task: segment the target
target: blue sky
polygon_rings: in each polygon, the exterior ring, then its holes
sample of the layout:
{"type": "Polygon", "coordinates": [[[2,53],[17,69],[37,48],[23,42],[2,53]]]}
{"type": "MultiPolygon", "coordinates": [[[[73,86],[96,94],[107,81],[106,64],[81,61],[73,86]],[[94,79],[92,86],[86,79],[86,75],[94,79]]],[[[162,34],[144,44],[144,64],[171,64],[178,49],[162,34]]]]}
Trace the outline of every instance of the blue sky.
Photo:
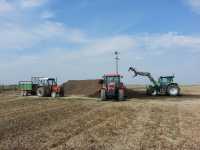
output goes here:
{"type": "Polygon", "coordinates": [[[120,51],[120,71],[124,76],[124,81],[131,84],[138,83],[148,83],[143,78],[133,79],[127,71],[130,66],[136,66],[137,69],[151,72],[154,76],[175,74],[177,81],[183,84],[189,84],[200,83],[200,72],[199,68],[200,64],[200,0],[153,0],[149,1],[143,0],[0,0],[0,78],[0,84],[5,84],[16,83],[20,80],[28,80],[32,76],[49,76],[58,77],[61,82],[71,79],[82,79],[99,78],[105,73],[114,72],[114,60],[113,52],[116,50],[120,51]]]}

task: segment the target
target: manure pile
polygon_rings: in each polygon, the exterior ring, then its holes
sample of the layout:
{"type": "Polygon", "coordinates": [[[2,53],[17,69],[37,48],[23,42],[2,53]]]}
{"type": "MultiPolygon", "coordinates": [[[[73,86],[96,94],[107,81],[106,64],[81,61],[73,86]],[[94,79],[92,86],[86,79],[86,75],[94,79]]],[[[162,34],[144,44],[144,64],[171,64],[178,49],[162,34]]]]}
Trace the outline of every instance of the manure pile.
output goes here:
{"type": "Polygon", "coordinates": [[[100,89],[101,89],[101,84],[100,84],[98,79],[94,80],[70,80],[66,82],[62,85],[63,95],[64,96],[69,96],[74,95],[81,96],[94,97],[98,97],[100,89]]]}

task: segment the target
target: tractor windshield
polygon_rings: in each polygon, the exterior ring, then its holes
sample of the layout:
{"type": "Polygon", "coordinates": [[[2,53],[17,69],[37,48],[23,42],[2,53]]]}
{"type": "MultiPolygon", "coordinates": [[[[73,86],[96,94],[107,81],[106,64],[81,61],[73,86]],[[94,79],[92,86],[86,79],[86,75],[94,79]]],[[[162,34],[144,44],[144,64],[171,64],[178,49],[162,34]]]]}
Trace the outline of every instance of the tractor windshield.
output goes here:
{"type": "Polygon", "coordinates": [[[161,85],[166,85],[173,82],[173,78],[171,77],[160,77],[159,81],[161,85]]]}
{"type": "Polygon", "coordinates": [[[55,79],[42,79],[41,81],[40,79],[39,85],[42,86],[48,86],[51,85],[49,86],[56,85],[56,83],[55,79]]]}
{"type": "Polygon", "coordinates": [[[55,79],[49,79],[48,81],[48,85],[56,85],[56,83],[55,79]]]}
{"type": "Polygon", "coordinates": [[[112,83],[119,84],[120,82],[120,77],[118,76],[107,76],[109,77],[105,77],[105,79],[107,83],[107,84],[112,83]]]}

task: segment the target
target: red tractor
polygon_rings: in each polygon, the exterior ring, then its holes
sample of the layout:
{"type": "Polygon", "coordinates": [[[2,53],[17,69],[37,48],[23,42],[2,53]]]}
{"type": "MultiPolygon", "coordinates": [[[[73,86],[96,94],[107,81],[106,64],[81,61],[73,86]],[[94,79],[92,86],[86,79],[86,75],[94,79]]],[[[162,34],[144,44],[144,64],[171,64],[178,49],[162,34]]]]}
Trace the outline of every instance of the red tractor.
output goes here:
{"type": "Polygon", "coordinates": [[[118,74],[108,74],[103,76],[103,80],[100,82],[102,82],[102,86],[100,94],[102,102],[103,100],[107,100],[109,98],[113,98],[119,100],[125,100],[125,91],[126,87],[124,85],[121,81],[122,76],[121,76],[118,74]]]}
{"type": "Polygon", "coordinates": [[[52,78],[38,78],[37,80],[36,78],[37,84],[37,92],[36,90],[37,96],[42,97],[50,96],[55,98],[55,97],[59,95],[60,91],[60,86],[57,85],[57,83],[56,79],[52,78]]]}

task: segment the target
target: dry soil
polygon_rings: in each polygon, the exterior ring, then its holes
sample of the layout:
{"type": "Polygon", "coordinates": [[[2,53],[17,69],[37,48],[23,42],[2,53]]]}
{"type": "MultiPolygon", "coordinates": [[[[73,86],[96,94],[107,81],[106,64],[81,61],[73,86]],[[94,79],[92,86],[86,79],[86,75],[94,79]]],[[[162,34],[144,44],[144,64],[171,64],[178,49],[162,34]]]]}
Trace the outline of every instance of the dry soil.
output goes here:
{"type": "MultiPolygon", "coordinates": [[[[48,149],[53,150],[60,150],[64,149],[69,150],[147,150],[155,149],[162,150],[175,150],[179,149],[196,150],[200,149],[200,86],[184,86],[182,91],[183,95],[179,97],[168,97],[164,96],[152,97],[147,97],[144,95],[136,95],[126,101],[121,102],[109,101],[101,102],[98,98],[76,97],[60,98],[54,99],[48,98],[26,97],[21,97],[15,93],[0,93],[0,150],[44,150],[48,149]]],[[[138,87],[131,87],[135,90],[139,89],[138,87]]],[[[138,91],[143,91],[141,87],[138,91]]]]}

